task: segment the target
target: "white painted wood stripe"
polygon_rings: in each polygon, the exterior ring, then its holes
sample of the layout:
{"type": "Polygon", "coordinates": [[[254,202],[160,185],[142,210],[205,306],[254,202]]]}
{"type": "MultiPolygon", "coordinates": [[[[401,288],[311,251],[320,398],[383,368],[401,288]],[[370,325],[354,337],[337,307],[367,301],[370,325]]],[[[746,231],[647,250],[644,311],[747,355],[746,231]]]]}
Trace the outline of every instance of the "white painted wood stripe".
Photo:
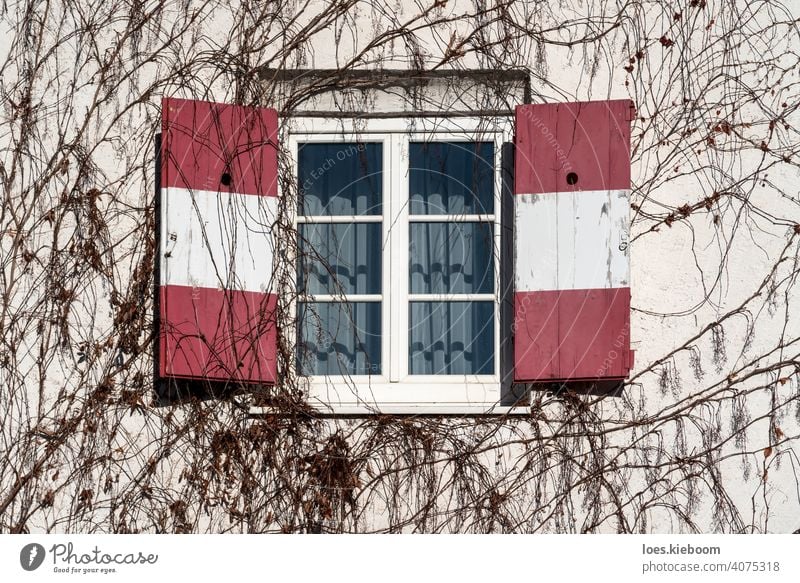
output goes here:
{"type": "Polygon", "coordinates": [[[515,195],[515,291],[533,291],[612,288],[629,286],[629,190],[585,191],[515,195]]]}
{"type": "Polygon", "coordinates": [[[174,285],[259,292],[268,292],[272,288],[273,260],[273,245],[272,228],[277,215],[277,197],[172,188],[163,188],[161,202],[161,286],[174,285]]]}

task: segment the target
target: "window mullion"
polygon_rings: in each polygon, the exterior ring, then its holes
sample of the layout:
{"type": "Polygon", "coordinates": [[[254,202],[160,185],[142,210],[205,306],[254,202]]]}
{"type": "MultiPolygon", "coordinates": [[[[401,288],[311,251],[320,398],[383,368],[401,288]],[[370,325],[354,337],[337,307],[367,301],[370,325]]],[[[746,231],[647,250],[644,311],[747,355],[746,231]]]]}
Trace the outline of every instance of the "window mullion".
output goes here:
{"type": "Polygon", "coordinates": [[[299,224],[342,224],[373,223],[380,222],[384,219],[382,215],[320,215],[316,216],[303,216],[297,217],[296,222],[299,224]]]}
{"type": "Polygon", "coordinates": [[[495,214],[430,214],[428,215],[413,215],[409,216],[409,222],[436,223],[444,222],[453,223],[495,223],[495,214]]]}
{"type": "Polygon", "coordinates": [[[300,294],[298,297],[299,301],[307,303],[337,303],[360,302],[377,302],[383,300],[383,294],[300,294]]]}
{"type": "Polygon", "coordinates": [[[494,292],[496,297],[495,306],[495,328],[494,332],[495,368],[494,373],[499,376],[502,369],[501,362],[502,356],[501,341],[503,343],[501,325],[502,287],[503,280],[501,271],[502,265],[502,258],[501,253],[503,224],[501,220],[503,212],[503,199],[502,162],[503,136],[494,136],[495,147],[494,152],[495,156],[494,165],[494,214],[492,218],[493,226],[494,243],[493,247],[494,253],[494,292]]]}
{"type": "Polygon", "coordinates": [[[408,301],[446,302],[458,302],[492,301],[496,301],[496,291],[491,293],[476,293],[472,294],[464,293],[416,293],[408,295],[408,301]]]}
{"type": "Polygon", "coordinates": [[[389,231],[389,249],[387,262],[390,267],[392,276],[390,288],[383,295],[388,298],[390,313],[390,325],[389,330],[391,350],[390,359],[390,382],[399,382],[407,376],[408,360],[408,241],[409,234],[407,194],[408,188],[408,168],[407,135],[394,133],[391,137],[390,183],[389,196],[390,218],[387,222],[389,231]]]}

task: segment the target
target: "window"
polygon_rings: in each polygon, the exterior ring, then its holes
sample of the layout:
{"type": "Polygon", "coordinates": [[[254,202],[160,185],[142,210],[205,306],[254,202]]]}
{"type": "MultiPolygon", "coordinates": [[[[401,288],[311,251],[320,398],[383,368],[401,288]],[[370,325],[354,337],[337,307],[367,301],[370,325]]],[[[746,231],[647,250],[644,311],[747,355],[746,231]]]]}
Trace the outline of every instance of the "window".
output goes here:
{"type": "Polygon", "coordinates": [[[168,98],[164,100],[158,202],[159,232],[156,359],[159,394],[171,399],[174,384],[226,387],[228,382],[281,386],[287,365],[309,381],[310,403],[336,412],[505,412],[495,405],[525,398],[526,386],[616,392],[631,370],[628,232],[631,102],[627,100],[518,106],[513,114],[469,118],[458,112],[444,121],[419,111],[413,119],[382,118],[346,120],[324,111],[311,118],[287,118],[279,130],[277,110],[168,98]],[[285,144],[291,154],[288,167],[300,188],[279,192],[278,151],[285,144]],[[298,349],[296,359],[278,351],[280,339],[288,335],[298,349]],[[288,209],[296,226],[288,238],[283,219],[288,209]],[[284,299],[297,319],[287,323],[284,299]],[[282,274],[297,274],[289,289],[282,274]]]}
{"type": "Polygon", "coordinates": [[[500,393],[499,237],[500,233],[500,146],[507,138],[501,129],[457,128],[451,125],[409,130],[403,125],[381,119],[355,133],[311,119],[290,134],[297,183],[296,226],[297,238],[297,372],[308,379],[311,399],[336,411],[484,411],[498,404],[500,393]]]}

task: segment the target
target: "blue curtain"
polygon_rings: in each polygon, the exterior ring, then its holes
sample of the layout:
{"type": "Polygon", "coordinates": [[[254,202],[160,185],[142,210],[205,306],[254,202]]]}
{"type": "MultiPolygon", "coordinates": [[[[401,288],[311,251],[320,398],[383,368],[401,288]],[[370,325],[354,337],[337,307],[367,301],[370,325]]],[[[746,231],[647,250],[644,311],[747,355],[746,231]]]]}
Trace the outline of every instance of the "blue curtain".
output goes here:
{"type": "Polygon", "coordinates": [[[377,375],[381,373],[381,347],[382,339],[380,302],[309,302],[300,304],[298,312],[300,327],[300,344],[298,352],[298,367],[301,375],[377,375]]]}
{"type": "Polygon", "coordinates": [[[494,374],[494,301],[452,301],[448,302],[410,302],[410,337],[409,374],[440,375],[480,374],[489,375],[494,374]]]}
{"type": "Polygon", "coordinates": [[[420,143],[412,142],[410,146],[409,156],[410,160],[410,214],[492,214],[494,207],[494,144],[490,142],[432,142],[420,143]]]}
{"type": "MultiPolygon", "coordinates": [[[[298,370],[303,375],[376,375],[381,373],[381,302],[351,302],[343,299],[335,302],[300,302],[298,309],[298,329],[299,335],[298,370]]],[[[382,215],[382,143],[305,143],[298,146],[299,214],[306,216],[352,215],[382,215]]],[[[381,249],[382,223],[327,224],[307,223],[299,226],[298,288],[301,293],[342,296],[352,294],[381,294],[382,253],[381,249]]]]}
{"type": "Polygon", "coordinates": [[[306,216],[335,215],[382,215],[382,143],[306,143],[298,145],[299,214],[306,216]]]}
{"type": "Polygon", "coordinates": [[[298,285],[301,293],[338,295],[349,294],[381,294],[382,252],[381,246],[382,232],[382,223],[357,223],[353,224],[299,224],[300,253],[298,285]]]}
{"type": "Polygon", "coordinates": [[[493,246],[493,229],[491,224],[483,223],[419,223],[410,224],[410,292],[415,294],[494,293],[493,246]]]}
{"type": "MultiPolygon", "coordinates": [[[[429,375],[494,374],[494,301],[412,301],[409,307],[409,373],[429,375]]],[[[410,213],[424,215],[451,214],[490,214],[494,212],[494,145],[488,142],[410,143],[410,168],[409,183],[410,213]]],[[[415,294],[477,294],[494,293],[494,262],[493,229],[491,224],[474,222],[412,222],[410,226],[409,291],[415,294]]]]}

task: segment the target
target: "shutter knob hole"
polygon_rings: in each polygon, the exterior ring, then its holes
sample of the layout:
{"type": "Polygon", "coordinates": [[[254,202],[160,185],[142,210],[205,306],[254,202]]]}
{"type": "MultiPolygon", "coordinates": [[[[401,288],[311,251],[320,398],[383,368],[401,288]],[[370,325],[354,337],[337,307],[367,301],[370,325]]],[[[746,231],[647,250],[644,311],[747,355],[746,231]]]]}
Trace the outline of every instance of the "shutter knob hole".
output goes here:
{"type": "Polygon", "coordinates": [[[232,178],[230,174],[231,173],[224,172],[226,173],[223,173],[220,180],[221,184],[225,185],[226,186],[230,186],[232,183],[232,178]]]}
{"type": "Polygon", "coordinates": [[[567,174],[566,179],[568,185],[575,185],[578,181],[578,176],[575,172],[571,172],[567,174]]]}

